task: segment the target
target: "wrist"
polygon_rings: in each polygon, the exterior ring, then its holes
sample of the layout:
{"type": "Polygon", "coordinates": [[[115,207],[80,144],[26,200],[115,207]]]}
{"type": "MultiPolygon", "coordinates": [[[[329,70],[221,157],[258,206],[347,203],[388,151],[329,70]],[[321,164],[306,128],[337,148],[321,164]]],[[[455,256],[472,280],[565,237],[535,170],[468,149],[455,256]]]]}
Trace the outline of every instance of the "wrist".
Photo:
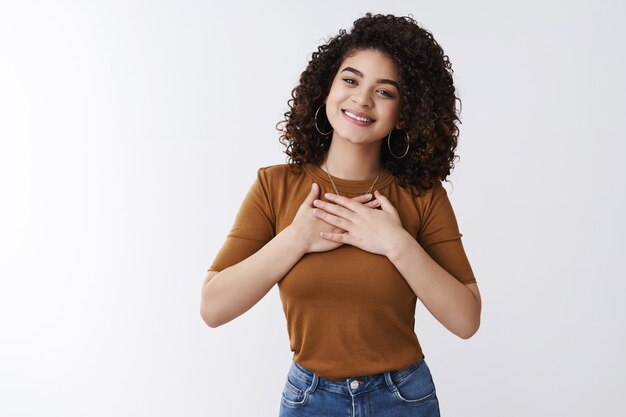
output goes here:
{"type": "Polygon", "coordinates": [[[307,252],[307,243],[303,237],[305,235],[299,231],[293,224],[291,224],[283,229],[279,234],[288,242],[289,246],[295,250],[302,258],[307,252]]]}
{"type": "Polygon", "coordinates": [[[397,234],[395,234],[386,252],[385,251],[385,256],[393,263],[402,256],[405,251],[410,248],[417,243],[415,239],[403,228],[400,228],[397,234]]]}

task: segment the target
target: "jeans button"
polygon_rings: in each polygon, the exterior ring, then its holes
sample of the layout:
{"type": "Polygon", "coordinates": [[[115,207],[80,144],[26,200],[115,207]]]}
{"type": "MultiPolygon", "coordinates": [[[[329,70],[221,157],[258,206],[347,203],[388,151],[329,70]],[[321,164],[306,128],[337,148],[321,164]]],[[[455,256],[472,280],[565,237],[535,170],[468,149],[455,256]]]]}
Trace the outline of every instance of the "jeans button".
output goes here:
{"type": "Polygon", "coordinates": [[[350,384],[350,387],[353,389],[357,389],[359,386],[359,382],[357,380],[353,380],[350,384]]]}

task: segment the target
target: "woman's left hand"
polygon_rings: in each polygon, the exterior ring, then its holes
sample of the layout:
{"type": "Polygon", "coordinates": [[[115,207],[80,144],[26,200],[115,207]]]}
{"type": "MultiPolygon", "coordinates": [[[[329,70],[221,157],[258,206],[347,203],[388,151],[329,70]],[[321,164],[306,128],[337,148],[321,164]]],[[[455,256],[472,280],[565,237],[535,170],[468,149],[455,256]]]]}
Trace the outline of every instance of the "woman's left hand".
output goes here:
{"type": "Polygon", "coordinates": [[[313,213],[320,219],[330,224],[347,231],[344,233],[335,233],[321,232],[320,236],[329,240],[349,244],[369,252],[385,256],[392,251],[394,244],[400,241],[401,234],[406,233],[403,227],[397,211],[387,198],[377,191],[374,195],[379,203],[382,210],[371,208],[348,198],[329,193],[324,195],[330,202],[316,200],[312,203],[316,208],[313,213]]]}

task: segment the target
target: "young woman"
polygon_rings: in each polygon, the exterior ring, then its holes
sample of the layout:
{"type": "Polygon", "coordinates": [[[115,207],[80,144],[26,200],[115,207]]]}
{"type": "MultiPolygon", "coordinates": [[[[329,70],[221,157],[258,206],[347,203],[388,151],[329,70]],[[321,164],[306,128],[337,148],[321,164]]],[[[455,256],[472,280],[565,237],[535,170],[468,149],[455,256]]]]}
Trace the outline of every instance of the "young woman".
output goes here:
{"type": "Polygon", "coordinates": [[[202,290],[201,315],[211,328],[229,322],[249,309],[278,283],[293,354],[280,405],[280,416],[439,416],[439,406],[434,383],[413,325],[417,298],[433,316],[455,335],[467,340],[480,325],[481,297],[473,273],[463,248],[455,215],[442,183],[451,171],[458,137],[456,99],[450,62],[430,33],[411,18],[368,14],[355,22],[349,34],[344,30],[317,49],[294,90],[280,131],[290,163],[259,168],[257,177],[242,204],[228,237],[211,265],[202,290]]]}

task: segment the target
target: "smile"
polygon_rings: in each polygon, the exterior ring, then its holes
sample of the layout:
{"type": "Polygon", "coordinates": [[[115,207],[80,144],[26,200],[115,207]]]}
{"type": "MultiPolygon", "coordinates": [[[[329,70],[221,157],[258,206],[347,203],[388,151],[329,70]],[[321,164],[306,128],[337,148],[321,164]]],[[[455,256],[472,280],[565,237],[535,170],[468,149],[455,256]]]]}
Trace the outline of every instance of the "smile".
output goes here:
{"type": "Polygon", "coordinates": [[[354,120],[354,121],[359,122],[361,122],[357,124],[370,124],[374,122],[374,119],[362,114],[357,114],[348,110],[342,110],[342,113],[350,119],[354,120]]]}

